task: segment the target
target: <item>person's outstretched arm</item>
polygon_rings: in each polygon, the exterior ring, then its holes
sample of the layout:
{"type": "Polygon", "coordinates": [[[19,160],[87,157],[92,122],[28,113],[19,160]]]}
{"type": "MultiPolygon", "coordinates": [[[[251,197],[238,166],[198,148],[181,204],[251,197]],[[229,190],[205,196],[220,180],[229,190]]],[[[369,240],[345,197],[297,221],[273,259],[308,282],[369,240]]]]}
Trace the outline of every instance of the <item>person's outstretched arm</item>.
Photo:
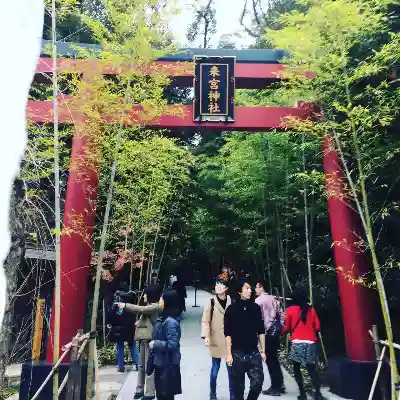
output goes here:
{"type": "Polygon", "coordinates": [[[144,306],[139,306],[134,304],[128,303],[118,303],[118,307],[124,309],[129,312],[138,313],[145,315],[150,315],[158,311],[159,311],[159,305],[155,303],[156,304],[151,304],[144,306]]]}

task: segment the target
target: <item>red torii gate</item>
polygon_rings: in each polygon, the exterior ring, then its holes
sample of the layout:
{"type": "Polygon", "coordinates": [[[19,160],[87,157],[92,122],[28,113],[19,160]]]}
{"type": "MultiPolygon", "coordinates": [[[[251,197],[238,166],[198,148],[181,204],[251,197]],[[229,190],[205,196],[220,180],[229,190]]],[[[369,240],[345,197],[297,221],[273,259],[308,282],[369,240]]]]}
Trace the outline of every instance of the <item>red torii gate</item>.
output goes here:
{"type": "MultiPolygon", "coordinates": [[[[323,142],[323,161],[328,199],[328,207],[331,229],[346,343],[347,355],[349,359],[358,362],[373,361],[375,357],[373,345],[368,333],[373,321],[373,296],[367,288],[351,283],[351,278],[357,278],[369,271],[368,265],[357,245],[359,240],[357,216],[350,205],[344,188],[341,164],[332,139],[327,135],[323,142]]],[[[76,167],[85,155],[85,138],[76,134],[73,139],[64,215],[64,229],[73,228],[72,215],[83,215],[89,240],[84,242],[78,234],[65,235],[61,236],[61,344],[68,343],[82,325],[85,313],[87,293],[88,271],[92,250],[92,235],[95,216],[92,205],[97,198],[98,177],[95,172],[87,175],[83,181],[79,177],[79,171],[76,167]]],[[[222,131],[267,131],[275,129],[285,129],[284,119],[289,116],[304,119],[312,116],[312,107],[299,103],[298,107],[235,107],[235,122],[224,123],[220,122],[193,123],[193,106],[183,106],[184,116],[163,116],[147,125],[156,128],[177,128],[210,129],[222,131]]],[[[279,52],[235,50],[211,50],[214,55],[236,55],[236,88],[260,89],[271,83],[279,80],[284,66],[278,63],[279,52]]],[[[193,81],[193,65],[191,61],[196,49],[187,54],[156,60],[151,68],[160,68],[168,72],[176,86],[191,86],[193,81]]],[[[28,101],[28,118],[32,121],[39,123],[52,123],[52,104],[48,101],[28,101]]],[[[59,68],[81,68],[90,61],[65,59],[60,58],[58,62],[59,68]]],[[[36,74],[51,73],[51,64],[48,58],[40,58],[36,74]]],[[[72,123],[73,116],[61,104],[60,111],[60,123],[72,123]]],[[[52,362],[52,345],[50,340],[47,350],[47,361],[52,362]]],[[[207,55],[210,50],[198,49],[198,54],[207,55]]],[[[104,70],[104,74],[113,74],[111,70],[104,70]]]]}

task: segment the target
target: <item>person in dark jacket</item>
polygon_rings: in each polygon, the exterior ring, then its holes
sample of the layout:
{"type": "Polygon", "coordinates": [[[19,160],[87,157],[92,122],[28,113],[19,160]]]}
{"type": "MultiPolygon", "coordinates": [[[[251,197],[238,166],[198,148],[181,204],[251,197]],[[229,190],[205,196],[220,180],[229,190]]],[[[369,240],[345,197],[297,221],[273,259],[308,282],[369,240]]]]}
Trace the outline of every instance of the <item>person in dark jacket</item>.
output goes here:
{"type": "MultiPolygon", "coordinates": [[[[138,368],[138,359],[139,357],[137,348],[134,339],[136,318],[135,314],[123,313],[119,313],[115,308],[111,308],[109,315],[109,325],[111,325],[111,338],[116,344],[116,355],[119,372],[125,372],[124,349],[125,343],[127,342],[130,349],[132,359],[132,363],[136,371],[138,368]]],[[[129,293],[129,285],[124,282],[119,285],[119,288],[114,295],[114,299],[119,299],[127,303],[134,303],[134,293],[129,293]]]]}
{"type": "Polygon", "coordinates": [[[173,400],[175,396],[182,393],[180,367],[181,358],[180,345],[181,333],[178,294],[173,290],[169,290],[165,292],[160,300],[160,308],[162,311],[153,329],[153,339],[150,343],[150,348],[153,353],[153,360],[155,381],[156,395],[158,400],[173,400]]]}

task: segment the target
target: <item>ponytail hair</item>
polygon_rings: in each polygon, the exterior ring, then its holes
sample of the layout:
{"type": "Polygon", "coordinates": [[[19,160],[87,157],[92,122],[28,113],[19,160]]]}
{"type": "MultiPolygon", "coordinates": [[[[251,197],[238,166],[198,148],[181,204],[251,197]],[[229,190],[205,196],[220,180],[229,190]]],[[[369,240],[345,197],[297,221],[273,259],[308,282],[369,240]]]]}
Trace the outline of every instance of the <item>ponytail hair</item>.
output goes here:
{"type": "Polygon", "coordinates": [[[307,320],[307,315],[310,308],[310,306],[308,303],[308,297],[305,291],[306,290],[300,289],[302,288],[298,288],[293,291],[291,295],[293,302],[293,304],[299,306],[301,310],[301,321],[305,324],[307,320]]]}

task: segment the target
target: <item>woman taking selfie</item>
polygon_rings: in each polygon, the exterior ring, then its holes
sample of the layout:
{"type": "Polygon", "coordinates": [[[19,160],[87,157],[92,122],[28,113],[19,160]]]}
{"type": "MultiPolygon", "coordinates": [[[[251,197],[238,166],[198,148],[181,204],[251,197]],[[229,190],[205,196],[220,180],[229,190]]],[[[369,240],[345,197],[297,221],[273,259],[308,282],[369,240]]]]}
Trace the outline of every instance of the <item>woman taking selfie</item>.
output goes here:
{"type": "Polygon", "coordinates": [[[320,390],[320,382],[317,370],[318,356],[317,334],[320,330],[320,321],[313,307],[308,304],[308,297],[305,291],[301,289],[297,289],[291,294],[293,305],[287,308],[285,316],[285,321],[282,336],[290,332],[291,350],[291,358],[293,365],[295,379],[298,385],[300,393],[297,400],[307,400],[306,390],[305,392],[301,367],[306,368],[312,382],[315,392],[314,398],[317,400],[323,400],[320,390]]]}
{"type": "Polygon", "coordinates": [[[153,365],[149,366],[147,373],[151,373],[153,368],[155,381],[156,395],[158,400],[173,400],[174,396],[182,393],[180,367],[181,358],[180,345],[181,331],[179,315],[180,315],[178,296],[175,290],[168,290],[162,296],[159,304],[161,313],[153,329],[152,340],[150,343],[150,348],[152,352],[149,362],[153,365]]]}

